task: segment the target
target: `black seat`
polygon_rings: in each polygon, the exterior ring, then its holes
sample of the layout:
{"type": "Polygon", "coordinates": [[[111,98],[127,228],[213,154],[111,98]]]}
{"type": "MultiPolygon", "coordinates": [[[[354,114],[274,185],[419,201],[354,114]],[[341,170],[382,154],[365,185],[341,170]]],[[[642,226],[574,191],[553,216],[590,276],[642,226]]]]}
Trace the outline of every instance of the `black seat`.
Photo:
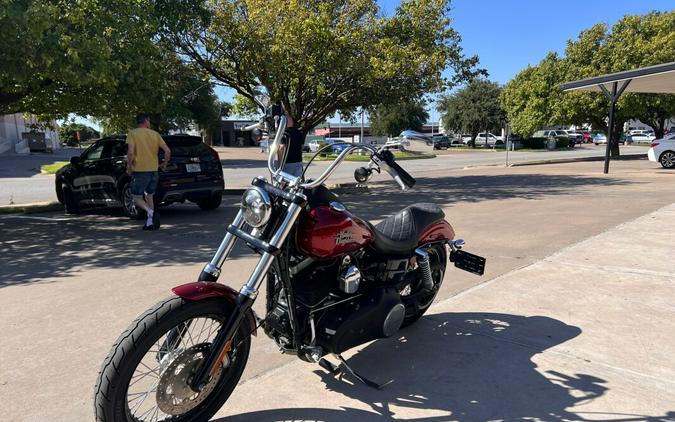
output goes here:
{"type": "Polygon", "coordinates": [[[417,247],[419,237],[429,225],[443,219],[445,215],[441,208],[434,204],[424,203],[409,206],[374,226],[375,234],[375,239],[373,243],[373,248],[378,252],[384,254],[408,254],[417,247]]]}

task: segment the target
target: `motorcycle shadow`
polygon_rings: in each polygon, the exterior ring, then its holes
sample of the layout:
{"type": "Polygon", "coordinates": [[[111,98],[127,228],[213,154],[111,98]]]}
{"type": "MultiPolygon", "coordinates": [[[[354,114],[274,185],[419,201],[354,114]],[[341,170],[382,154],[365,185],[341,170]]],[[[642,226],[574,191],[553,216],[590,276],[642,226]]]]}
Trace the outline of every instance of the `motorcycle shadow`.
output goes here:
{"type": "MultiPolygon", "coordinates": [[[[381,390],[371,389],[349,377],[336,378],[322,370],[315,371],[328,390],[366,405],[369,410],[348,407],[349,400],[339,409],[305,408],[290,408],[259,411],[219,419],[215,422],[254,421],[324,421],[339,422],[401,420],[412,421],[452,421],[589,420],[569,409],[602,396],[609,388],[606,380],[590,374],[578,373],[565,373],[564,369],[540,371],[532,357],[550,348],[558,346],[580,334],[582,329],[549,317],[486,313],[441,313],[425,317],[412,327],[400,331],[397,336],[368,344],[348,359],[349,366],[363,375],[380,383],[394,381],[381,390]]],[[[590,415],[593,421],[672,421],[675,413],[657,417],[641,415],[612,414],[603,412],[590,415]]]]}

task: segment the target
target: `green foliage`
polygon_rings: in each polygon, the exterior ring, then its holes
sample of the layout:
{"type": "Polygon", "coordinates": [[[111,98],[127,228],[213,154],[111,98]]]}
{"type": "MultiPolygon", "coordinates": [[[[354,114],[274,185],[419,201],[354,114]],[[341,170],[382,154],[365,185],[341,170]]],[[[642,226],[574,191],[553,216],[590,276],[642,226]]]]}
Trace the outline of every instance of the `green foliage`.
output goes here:
{"type": "Polygon", "coordinates": [[[489,130],[500,126],[500,122],[504,120],[504,113],[498,101],[501,89],[497,83],[475,78],[467,85],[453,94],[442,96],[438,102],[437,109],[441,112],[445,130],[449,132],[470,134],[474,142],[478,133],[487,129],[489,130]]]}
{"type": "Polygon", "coordinates": [[[234,97],[235,102],[232,109],[232,113],[242,118],[248,118],[253,119],[259,117],[261,111],[257,104],[251,99],[242,95],[237,93],[234,97]]]}
{"type": "Polygon", "coordinates": [[[444,88],[449,82],[440,73],[449,66],[453,68],[456,80],[474,74],[476,58],[464,59],[459,46],[460,37],[449,25],[449,0],[403,0],[390,19],[381,16],[376,0],[320,0],[309,2],[298,0],[220,0],[188,2],[180,0],[168,0],[162,4],[172,12],[162,13],[166,20],[164,37],[175,45],[179,52],[203,68],[216,80],[235,89],[241,96],[251,99],[261,86],[275,102],[279,102],[304,133],[338,110],[348,111],[377,104],[392,104],[403,98],[415,97],[444,88]]]}
{"type": "Polygon", "coordinates": [[[59,129],[59,141],[69,146],[77,146],[81,143],[93,139],[99,138],[100,136],[99,132],[92,128],[83,124],[72,122],[65,122],[59,129]],[[78,141],[77,134],[79,131],[79,139],[78,141]]]}
{"type": "Polygon", "coordinates": [[[155,31],[149,16],[149,0],[85,0],[74,2],[55,0],[0,0],[0,113],[26,112],[60,118],[71,112],[93,115],[108,103],[118,100],[113,96],[119,87],[143,87],[159,64],[155,65],[152,35],[155,31]]]}
{"type": "Polygon", "coordinates": [[[377,136],[396,136],[404,130],[413,130],[420,131],[429,117],[422,101],[408,101],[394,104],[376,106],[369,112],[369,116],[371,132],[377,136]]]}
{"type": "Polygon", "coordinates": [[[54,174],[65,165],[69,164],[69,162],[59,161],[58,161],[48,164],[44,164],[40,166],[41,172],[49,174],[54,174]]]}
{"type": "MultiPolygon", "coordinates": [[[[675,12],[653,12],[645,15],[626,15],[610,29],[604,24],[598,24],[580,33],[577,39],[569,41],[563,58],[551,53],[535,67],[528,67],[522,71],[505,86],[501,99],[513,130],[526,136],[545,126],[561,124],[571,124],[582,125],[590,122],[596,130],[607,132],[608,101],[601,93],[563,93],[560,89],[560,83],[667,62],[675,61],[675,12]]],[[[619,100],[615,114],[615,125],[612,138],[616,140],[624,122],[630,119],[637,119],[652,126],[659,136],[662,132],[668,118],[675,115],[675,95],[625,93],[619,100]]],[[[618,156],[618,144],[612,143],[613,154],[618,156]]]]}

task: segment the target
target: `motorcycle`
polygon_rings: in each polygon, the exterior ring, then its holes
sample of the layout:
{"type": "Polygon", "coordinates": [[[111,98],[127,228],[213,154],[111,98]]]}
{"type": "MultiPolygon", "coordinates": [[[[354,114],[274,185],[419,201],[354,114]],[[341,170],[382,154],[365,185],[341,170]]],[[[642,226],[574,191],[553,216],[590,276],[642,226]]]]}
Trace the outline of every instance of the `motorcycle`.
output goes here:
{"type": "Polygon", "coordinates": [[[240,209],[212,259],[203,269],[197,281],[175,287],[172,295],[140,315],[115,342],[99,373],[95,389],[95,420],[108,422],[155,421],[206,421],[222,407],[237,385],[248,359],[252,336],[260,329],[278,345],[281,351],[318,364],[335,375],[345,372],[373,388],[383,387],[352,370],[341,355],[344,351],[376,339],[389,337],[422,317],[438,294],[449,259],[458,268],[480,275],[484,273],[485,259],[462,250],[464,242],[457,238],[440,207],[433,204],[414,204],[375,225],[354,216],[324,184],[349,153],[359,148],[370,155],[369,165],[355,170],[355,180],[366,183],[374,172],[387,172],[403,190],[414,187],[415,179],[396,163],[393,154],[386,149],[364,144],[349,144],[316,180],[293,176],[283,171],[284,158],[276,159],[286,127],[286,119],[280,107],[259,102],[266,112],[257,124],[245,128],[274,138],[269,149],[268,163],[271,179],[256,178],[242,196],[240,209]],[[261,256],[248,280],[238,292],[218,281],[223,265],[238,239],[261,256]],[[260,320],[251,309],[264,282],[266,297],[266,315],[260,320]],[[327,360],[331,354],[338,363],[327,360]]]}

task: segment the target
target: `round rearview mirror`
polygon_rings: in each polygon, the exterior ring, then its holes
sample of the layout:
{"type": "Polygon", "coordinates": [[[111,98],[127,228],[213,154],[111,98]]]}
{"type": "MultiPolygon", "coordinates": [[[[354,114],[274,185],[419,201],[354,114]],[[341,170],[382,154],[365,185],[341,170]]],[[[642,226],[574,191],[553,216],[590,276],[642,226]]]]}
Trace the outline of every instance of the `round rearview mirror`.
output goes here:
{"type": "Polygon", "coordinates": [[[363,183],[367,182],[370,178],[372,174],[372,170],[369,169],[365,167],[360,167],[355,170],[354,175],[355,180],[359,183],[363,183]]]}

